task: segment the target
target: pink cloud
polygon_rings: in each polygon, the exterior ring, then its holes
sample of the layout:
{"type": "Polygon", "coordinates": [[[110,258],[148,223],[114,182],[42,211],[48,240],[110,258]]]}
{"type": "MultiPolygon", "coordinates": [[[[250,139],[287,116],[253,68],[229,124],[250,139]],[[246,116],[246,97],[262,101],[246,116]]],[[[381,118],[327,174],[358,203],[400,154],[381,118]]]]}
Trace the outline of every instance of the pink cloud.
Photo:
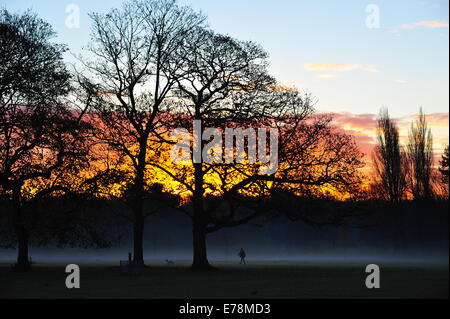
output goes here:
{"type": "Polygon", "coordinates": [[[446,22],[438,21],[420,21],[415,23],[405,24],[401,25],[401,28],[410,30],[419,27],[438,28],[448,28],[449,26],[450,25],[446,22]]]}
{"type": "MultiPolygon", "coordinates": [[[[370,165],[371,161],[371,157],[376,141],[377,114],[355,114],[345,112],[341,113],[327,113],[332,116],[333,120],[332,124],[339,129],[353,136],[360,149],[365,155],[366,162],[370,165]]],[[[435,165],[439,161],[443,150],[448,143],[449,136],[448,132],[449,122],[449,112],[445,113],[436,113],[426,114],[427,118],[428,124],[432,131],[434,140],[435,160],[435,165]]],[[[394,118],[399,128],[401,141],[405,146],[408,136],[408,132],[413,121],[417,118],[418,114],[413,114],[408,116],[399,118],[394,118]]]]}
{"type": "Polygon", "coordinates": [[[362,114],[340,113],[332,113],[333,123],[338,126],[345,127],[350,129],[363,130],[373,130],[376,126],[376,119],[377,115],[373,114],[362,114]]]}
{"type": "MultiPolygon", "coordinates": [[[[449,114],[448,112],[446,113],[434,113],[426,114],[426,118],[430,127],[433,128],[444,128],[448,129],[449,125],[449,114]]],[[[409,128],[414,121],[419,117],[419,114],[413,114],[411,115],[399,118],[396,119],[397,123],[400,127],[405,127],[409,128]]]]}

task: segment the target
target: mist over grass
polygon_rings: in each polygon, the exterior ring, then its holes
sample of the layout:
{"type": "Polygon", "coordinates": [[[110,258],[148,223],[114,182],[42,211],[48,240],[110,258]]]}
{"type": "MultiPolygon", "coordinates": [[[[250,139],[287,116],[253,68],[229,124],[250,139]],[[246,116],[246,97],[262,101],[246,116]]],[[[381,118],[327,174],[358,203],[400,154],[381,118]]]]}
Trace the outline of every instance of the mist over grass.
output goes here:
{"type": "MultiPolygon", "coordinates": [[[[427,262],[448,263],[449,248],[448,227],[448,210],[444,209],[426,211],[419,209],[413,210],[380,212],[363,222],[374,226],[368,228],[340,226],[313,227],[301,222],[293,222],[283,217],[267,220],[261,219],[239,227],[224,229],[207,236],[208,257],[212,262],[239,262],[238,253],[241,247],[245,249],[248,262],[259,261],[301,261],[336,262],[359,261],[372,263],[381,262],[427,262]]],[[[178,212],[165,211],[148,219],[145,226],[144,241],[144,259],[149,262],[163,262],[167,259],[175,261],[192,261],[192,235],[190,219],[178,212]]],[[[55,244],[44,247],[30,247],[30,255],[34,263],[57,262],[117,262],[128,259],[128,252],[133,252],[131,227],[124,227],[121,239],[108,249],[57,248],[55,244]]],[[[0,262],[13,263],[18,255],[16,249],[0,249],[0,262]]]]}

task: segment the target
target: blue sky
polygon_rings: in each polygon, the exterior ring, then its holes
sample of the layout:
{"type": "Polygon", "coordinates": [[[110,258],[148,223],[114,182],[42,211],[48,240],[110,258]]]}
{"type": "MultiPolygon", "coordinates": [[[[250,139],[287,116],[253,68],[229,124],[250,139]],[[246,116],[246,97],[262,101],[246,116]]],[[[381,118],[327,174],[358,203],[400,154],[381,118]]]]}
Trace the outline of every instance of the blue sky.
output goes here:
{"type": "MultiPolygon", "coordinates": [[[[225,1],[201,0],[180,0],[207,14],[212,29],[245,40],[253,40],[260,43],[270,54],[271,70],[280,83],[297,87],[310,92],[320,100],[316,108],[322,111],[347,112],[359,114],[378,113],[380,107],[388,106],[393,116],[405,116],[416,112],[422,106],[426,113],[444,113],[449,111],[449,55],[448,0],[398,0],[394,1],[362,0],[345,1],[325,0],[312,1],[292,0],[229,0],[225,1]],[[365,10],[368,4],[376,4],[380,10],[380,29],[370,29],[365,25],[368,14],[365,10]]],[[[41,17],[50,22],[59,34],[58,41],[66,43],[73,53],[79,53],[89,40],[90,23],[87,13],[92,11],[105,12],[111,8],[120,6],[121,0],[98,1],[74,0],[70,1],[30,0],[0,0],[0,6],[12,11],[22,11],[30,7],[41,17]],[[70,4],[76,4],[80,10],[80,28],[70,29],[65,26],[66,8],[70,4]]]]}

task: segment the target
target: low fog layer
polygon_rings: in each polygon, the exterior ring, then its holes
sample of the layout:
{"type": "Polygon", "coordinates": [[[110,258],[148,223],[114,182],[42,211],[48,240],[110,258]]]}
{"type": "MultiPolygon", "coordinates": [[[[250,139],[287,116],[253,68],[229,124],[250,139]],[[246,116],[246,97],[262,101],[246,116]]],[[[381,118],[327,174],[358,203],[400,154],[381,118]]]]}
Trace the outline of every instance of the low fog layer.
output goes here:
{"type": "MultiPolygon", "coordinates": [[[[281,217],[269,221],[259,220],[247,225],[222,230],[208,235],[208,255],[211,261],[222,260],[231,261],[238,260],[238,252],[241,247],[246,250],[248,260],[265,260],[276,261],[280,260],[321,261],[356,261],[360,260],[375,261],[383,260],[400,261],[423,261],[428,260],[448,262],[448,211],[428,219],[426,215],[404,214],[400,216],[380,215],[369,223],[371,227],[365,228],[342,226],[313,227],[300,222],[293,222],[281,217]]],[[[145,259],[150,261],[179,260],[190,260],[192,256],[192,241],[190,220],[184,215],[174,212],[166,212],[149,218],[146,223],[144,243],[145,259]]],[[[128,259],[128,252],[132,252],[131,228],[115,246],[109,249],[93,249],[42,247],[31,247],[30,255],[34,262],[67,261],[75,262],[90,261],[116,261],[128,259]]],[[[16,250],[0,250],[0,261],[13,261],[16,257],[16,250]]]]}

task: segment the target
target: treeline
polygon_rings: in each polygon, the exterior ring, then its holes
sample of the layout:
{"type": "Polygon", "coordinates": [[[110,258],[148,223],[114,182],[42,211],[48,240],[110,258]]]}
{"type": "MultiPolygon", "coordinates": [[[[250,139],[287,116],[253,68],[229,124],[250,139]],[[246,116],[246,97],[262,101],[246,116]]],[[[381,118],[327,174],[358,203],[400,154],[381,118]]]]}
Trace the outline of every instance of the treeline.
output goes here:
{"type": "MultiPolygon", "coordinates": [[[[313,96],[279,85],[268,72],[268,55],[260,45],[221,34],[210,29],[203,15],[172,0],[131,1],[105,14],[92,13],[91,39],[85,56],[80,56],[77,66],[70,72],[62,58],[68,48],[51,40],[55,35],[51,26],[30,11],[20,14],[13,14],[5,10],[0,13],[0,190],[3,227],[12,227],[18,250],[16,270],[30,269],[28,249],[34,235],[40,245],[55,239],[61,245],[92,244],[102,247],[113,243],[114,232],[109,231],[116,215],[131,223],[133,230],[133,259],[135,264],[144,264],[143,239],[145,218],[168,207],[177,209],[192,220],[193,268],[209,268],[206,244],[207,235],[224,228],[241,225],[266,214],[286,214],[291,220],[300,220],[316,225],[338,224],[358,213],[357,200],[367,199],[360,170],[364,163],[353,137],[334,128],[330,116],[315,114],[313,96]],[[237,163],[233,160],[241,156],[250,157],[249,135],[244,140],[244,131],[253,128],[276,128],[278,149],[276,173],[264,173],[272,140],[265,134],[266,148],[259,145],[257,151],[266,161],[237,163]],[[200,123],[201,141],[182,141],[193,149],[184,161],[175,164],[171,159],[174,142],[170,135],[180,127],[193,134],[193,123],[200,123]],[[206,149],[210,142],[230,128],[235,129],[232,143],[237,151],[225,155],[224,145],[206,149]],[[98,203],[98,209],[87,209],[84,203],[98,203]]],[[[422,164],[422,145],[413,144],[410,154],[417,153],[417,164],[409,175],[415,190],[428,198],[431,191],[422,178],[429,173],[422,164]]],[[[383,142],[388,153],[393,151],[390,140],[383,142]]],[[[391,161],[396,165],[403,162],[403,156],[391,161]]],[[[379,164],[380,178],[385,173],[379,164]]],[[[394,186],[394,193],[399,194],[398,186],[394,186]]]]}
{"type": "Polygon", "coordinates": [[[393,203],[398,203],[406,199],[423,200],[428,200],[436,198],[448,198],[449,192],[449,147],[447,146],[441,159],[439,169],[435,168],[432,133],[427,123],[426,116],[421,109],[417,119],[411,126],[406,145],[402,145],[397,124],[390,116],[387,109],[383,109],[380,113],[378,120],[377,133],[377,143],[372,157],[375,170],[375,181],[372,185],[372,196],[384,199],[393,203]]]}

